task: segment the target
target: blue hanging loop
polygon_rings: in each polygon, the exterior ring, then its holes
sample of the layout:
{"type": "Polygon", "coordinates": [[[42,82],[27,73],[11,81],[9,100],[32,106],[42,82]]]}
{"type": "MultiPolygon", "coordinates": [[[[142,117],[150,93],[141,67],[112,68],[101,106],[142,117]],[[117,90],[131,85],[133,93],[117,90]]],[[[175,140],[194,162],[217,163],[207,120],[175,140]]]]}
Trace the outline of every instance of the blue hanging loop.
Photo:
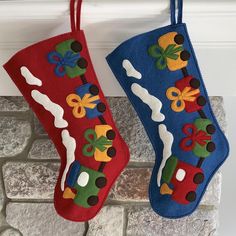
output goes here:
{"type": "Polygon", "coordinates": [[[175,0],[171,0],[170,5],[171,19],[171,23],[172,25],[176,24],[176,16],[175,18],[176,9],[175,0]]]}
{"type": "Polygon", "coordinates": [[[178,24],[182,23],[183,13],[183,0],[178,0],[178,24]]]}
{"type": "MultiPolygon", "coordinates": [[[[174,25],[176,24],[176,0],[171,0],[170,3],[171,20],[171,24],[174,25]]],[[[177,0],[178,2],[178,15],[177,22],[178,24],[182,23],[183,7],[183,0],[177,0]]]]}

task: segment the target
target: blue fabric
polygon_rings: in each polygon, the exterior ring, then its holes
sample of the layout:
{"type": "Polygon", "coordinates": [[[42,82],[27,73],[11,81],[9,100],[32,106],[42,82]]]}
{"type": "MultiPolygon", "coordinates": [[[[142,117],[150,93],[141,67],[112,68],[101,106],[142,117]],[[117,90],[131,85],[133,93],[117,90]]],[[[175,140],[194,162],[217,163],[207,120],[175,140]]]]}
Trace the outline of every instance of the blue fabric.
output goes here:
{"type": "Polygon", "coordinates": [[[182,0],[178,0],[178,10],[179,8],[178,17],[178,22],[179,24],[182,23],[182,19],[183,5],[183,1],[182,0]]]}
{"type": "Polygon", "coordinates": [[[77,161],[75,161],[75,163],[74,161],[70,167],[70,170],[68,176],[66,180],[66,184],[70,187],[73,188],[75,184],[76,183],[80,172],[81,166],[79,162],[77,161]]]}
{"type": "MultiPolygon", "coordinates": [[[[107,61],[111,69],[130,100],[143,124],[157,156],[150,183],[149,196],[153,210],[163,217],[172,218],[179,218],[191,214],[197,207],[211,179],[216,172],[228,156],[229,148],[228,143],[217,122],[212,111],[206,90],[202,78],[194,51],[190,41],[186,26],[186,24],[175,24],[154,30],[150,32],[139,35],[124,42],[109,55],[107,57],[107,61]],[[181,149],[179,144],[186,135],[183,133],[182,129],[185,124],[192,123],[200,116],[198,112],[187,113],[186,111],[178,112],[174,112],[171,108],[171,101],[167,98],[166,93],[167,89],[175,86],[175,82],[183,78],[183,73],[181,70],[171,71],[167,68],[160,70],[156,67],[156,59],[152,57],[148,54],[149,47],[155,44],[159,38],[170,32],[176,32],[183,35],[185,40],[183,46],[191,55],[188,61],[187,69],[188,73],[198,79],[201,83],[200,88],[201,95],[207,99],[207,103],[202,109],[206,116],[214,125],[216,129],[212,139],[216,146],[216,150],[203,161],[201,168],[205,176],[204,182],[197,187],[196,192],[197,195],[196,200],[188,204],[181,204],[173,200],[171,195],[164,195],[160,194],[160,189],[157,184],[157,174],[162,160],[163,144],[159,136],[158,126],[163,123],[174,136],[174,142],[172,148],[172,154],[182,161],[193,166],[197,165],[199,159],[192,151],[187,152],[181,149]],[[150,94],[160,99],[163,105],[161,111],[165,116],[164,122],[156,122],[151,119],[151,109],[136,96],[131,90],[131,84],[136,83],[147,89],[150,94]],[[137,71],[142,74],[142,78],[138,79],[127,76],[126,72],[122,65],[124,59],[129,60],[137,71]]],[[[180,11],[179,19],[182,18],[182,11],[180,11]]]]}
{"type": "MultiPolygon", "coordinates": [[[[174,24],[176,24],[176,0],[170,0],[170,8],[171,18],[171,22],[172,26],[174,24]]],[[[178,24],[182,23],[182,19],[183,5],[183,0],[178,0],[178,17],[177,22],[178,24]]]]}
{"type": "Polygon", "coordinates": [[[176,11],[175,0],[171,0],[170,5],[171,18],[171,22],[172,26],[174,24],[176,24],[176,16],[175,15],[176,11]]]}
{"type": "Polygon", "coordinates": [[[71,51],[67,51],[63,57],[59,52],[54,51],[48,54],[48,61],[52,64],[56,64],[55,70],[55,74],[60,77],[62,77],[66,74],[65,67],[67,66],[73,68],[76,66],[77,61],[80,57],[80,55],[79,53],[75,54],[71,51]]]}
{"type": "MultiPolygon", "coordinates": [[[[90,94],[89,89],[92,85],[93,84],[88,83],[86,84],[81,86],[76,89],[76,94],[80,96],[81,98],[82,99],[86,94],[90,94]]],[[[88,108],[86,108],[86,114],[87,118],[92,119],[100,116],[104,113],[102,113],[97,110],[97,107],[96,107],[92,109],[88,108]]],[[[101,100],[100,99],[92,102],[93,104],[97,104],[101,103],[101,100]]]]}

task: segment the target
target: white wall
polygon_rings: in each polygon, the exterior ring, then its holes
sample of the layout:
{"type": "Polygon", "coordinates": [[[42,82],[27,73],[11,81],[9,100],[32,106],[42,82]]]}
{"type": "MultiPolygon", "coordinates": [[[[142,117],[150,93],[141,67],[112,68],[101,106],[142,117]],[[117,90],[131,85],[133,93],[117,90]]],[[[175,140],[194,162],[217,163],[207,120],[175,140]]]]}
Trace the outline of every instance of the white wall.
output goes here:
{"type": "MultiPolygon", "coordinates": [[[[107,96],[111,96],[124,95],[118,85],[109,69],[105,60],[105,56],[115,48],[118,44],[132,36],[169,24],[169,0],[124,0],[120,1],[114,0],[105,0],[101,1],[91,0],[84,3],[83,8],[82,23],[85,30],[97,74],[104,91],[107,96]]],[[[188,23],[189,31],[197,53],[204,78],[210,95],[236,95],[236,81],[234,77],[235,71],[236,39],[236,31],[231,29],[236,29],[236,0],[204,0],[184,0],[184,21],[188,23]],[[222,83],[222,79],[226,81],[228,83],[222,83]]],[[[49,1],[41,0],[21,0],[13,1],[0,1],[0,64],[2,64],[12,55],[18,50],[28,45],[51,36],[59,34],[69,30],[69,7],[68,0],[53,0],[49,1]]],[[[5,72],[0,67],[1,80],[0,95],[18,95],[20,94],[5,72]]]]}

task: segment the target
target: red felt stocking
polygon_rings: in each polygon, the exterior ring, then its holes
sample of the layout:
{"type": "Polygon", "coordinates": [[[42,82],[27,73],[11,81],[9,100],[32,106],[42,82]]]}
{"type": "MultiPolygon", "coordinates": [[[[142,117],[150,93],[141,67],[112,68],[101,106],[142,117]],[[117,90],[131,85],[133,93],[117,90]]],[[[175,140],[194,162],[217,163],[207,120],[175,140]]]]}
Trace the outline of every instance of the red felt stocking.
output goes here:
{"type": "Polygon", "coordinates": [[[129,160],[129,152],[127,146],[121,137],[116,127],[112,118],[111,113],[96,77],[88,51],[84,33],[80,28],[80,18],[81,0],[78,1],[76,19],[75,18],[74,10],[75,0],[71,0],[71,24],[72,32],[61,35],[42,41],[22,50],[12,57],[4,66],[6,70],[14,82],[30,105],[54,143],[61,157],[61,166],[58,180],[55,188],[54,201],[57,212],[62,216],[67,219],[75,221],[86,221],[94,217],[102,206],[112,185],[129,160]]]}

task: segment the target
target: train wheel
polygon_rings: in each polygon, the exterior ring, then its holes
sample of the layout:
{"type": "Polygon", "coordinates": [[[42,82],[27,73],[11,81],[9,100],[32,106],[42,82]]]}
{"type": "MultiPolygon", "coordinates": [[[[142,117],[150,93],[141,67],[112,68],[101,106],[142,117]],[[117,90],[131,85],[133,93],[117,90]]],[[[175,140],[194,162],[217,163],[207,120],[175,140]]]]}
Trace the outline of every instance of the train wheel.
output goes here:
{"type": "Polygon", "coordinates": [[[78,67],[81,67],[79,68],[83,69],[87,68],[88,64],[87,60],[83,58],[79,58],[81,59],[78,59],[77,63],[78,67]]]}
{"type": "Polygon", "coordinates": [[[200,106],[205,106],[206,104],[206,100],[203,96],[199,96],[197,99],[197,104],[200,106]]]}
{"type": "Polygon", "coordinates": [[[194,89],[198,89],[200,86],[200,81],[198,79],[194,78],[193,77],[190,81],[190,86],[194,89]]]}
{"type": "Polygon", "coordinates": [[[192,191],[190,192],[186,195],[186,200],[190,202],[194,202],[196,199],[196,192],[192,191]]]}
{"type": "Polygon", "coordinates": [[[107,183],[107,179],[104,177],[100,177],[96,179],[95,183],[97,187],[101,189],[101,188],[105,187],[107,183]]]}
{"type": "Polygon", "coordinates": [[[106,133],[106,137],[110,140],[114,140],[116,135],[114,131],[112,130],[108,130],[106,133]]]}
{"type": "Polygon", "coordinates": [[[111,158],[115,156],[116,154],[116,149],[113,147],[109,147],[107,150],[107,155],[111,158]]]}
{"type": "Polygon", "coordinates": [[[207,133],[212,135],[213,134],[215,133],[216,129],[214,125],[212,124],[211,124],[207,126],[206,129],[207,133]]]}
{"type": "Polygon", "coordinates": [[[208,152],[212,152],[215,151],[216,147],[214,142],[209,142],[206,147],[206,148],[208,152]]]}
{"type": "Polygon", "coordinates": [[[94,206],[98,203],[99,199],[98,196],[90,196],[87,200],[87,202],[89,206],[94,206]]]}
{"type": "Polygon", "coordinates": [[[184,42],[184,38],[182,34],[177,34],[174,38],[175,43],[179,45],[182,45],[184,42]]]}
{"type": "Polygon", "coordinates": [[[104,113],[106,111],[106,107],[104,103],[98,103],[97,105],[97,109],[100,113],[104,113]]]}
{"type": "Polygon", "coordinates": [[[77,53],[78,52],[82,51],[82,47],[81,43],[77,42],[79,41],[75,41],[71,43],[71,50],[77,53]]]}
{"type": "Polygon", "coordinates": [[[203,183],[204,179],[204,174],[202,173],[197,173],[194,177],[193,181],[195,184],[199,184],[203,183]]]}
{"type": "Polygon", "coordinates": [[[185,50],[180,53],[180,57],[182,61],[188,61],[190,58],[190,53],[186,50],[185,50]]]}
{"type": "Polygon", "coordinates": [[[91,85],[89,89],[89,91],[91,94],[91,95],[95,96],[99,94],[99,90],[97,86],[95,85],[91,85]]]}

